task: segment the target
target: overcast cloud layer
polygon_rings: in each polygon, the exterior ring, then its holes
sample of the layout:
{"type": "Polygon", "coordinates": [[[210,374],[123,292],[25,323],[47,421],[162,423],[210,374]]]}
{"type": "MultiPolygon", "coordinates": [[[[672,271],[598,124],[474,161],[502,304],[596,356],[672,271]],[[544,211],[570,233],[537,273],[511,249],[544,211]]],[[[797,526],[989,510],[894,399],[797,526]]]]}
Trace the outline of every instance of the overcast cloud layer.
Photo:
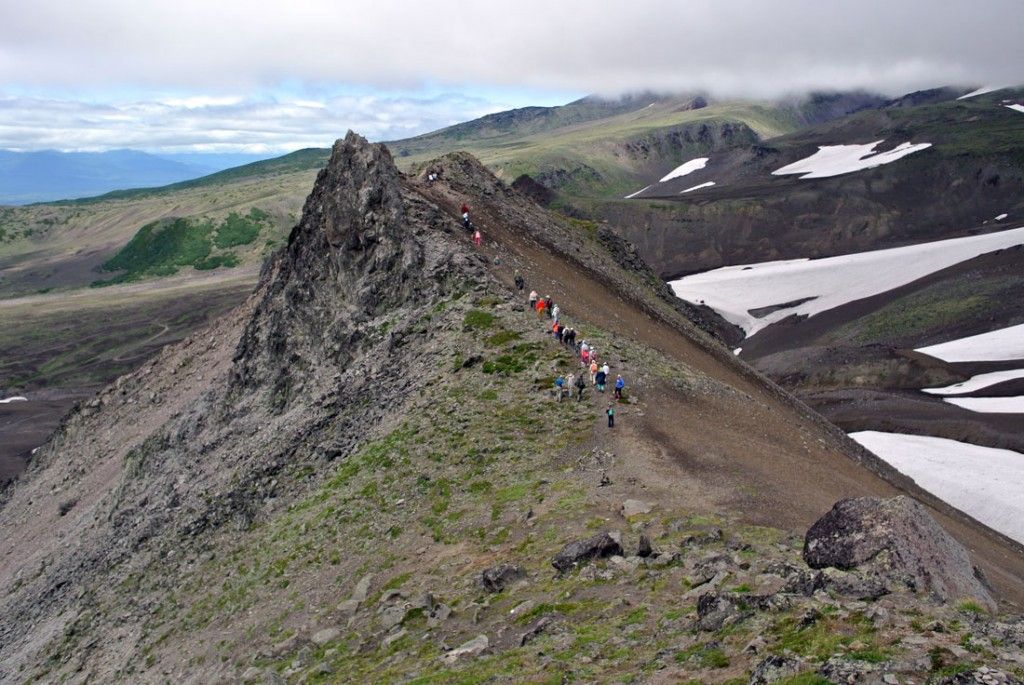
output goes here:
{"type": "MultiPolygon", "coordinates": [[[[424,130],[428,123],[466,119],[505,103],[459,95],[450,102],[418,95],[427,83],[473,95],[476,88],[544,90],[563,93],[702,90],[718,96],[770,97],[819,89],[863,88],[893,94],[940,85],[1013,84],[1024,75],[1024,44],[1018,35],[1024,20],[1022,0],[781,0],[581,2],[521,1],[515,3],[417,2],[293,0],[276,4],[231,0],[103,0],[88,2],[0,0],[0,91],[8,114],[38,106],[40,119],[79,106],[84,117],[103,116],[84,102],[115,105],[125,117],[148,122],[136,134],[175,118],[173,107],[189,113],[194,126],[216,126],[267,135],[252,144],[305,140],[303,131],[317,138],[324,132],[314,124],[329,116],[332,132],[349,126],[394,138],[386,120],[395,116],[409,132],[424,130]],[[411,95],[374,102],[366,109],[354,101],[322,102],[327,109],[280,102],[279,88],[309,85],[329,91],[332,84],[404,92],[411,95]],[[163,100],[165,119],[144,119],[156,91],[232,97],[225,111],[200,113],[163,100]],[[109,93],[127,90],[143,96],[117,101],[109,93]],[[75,98],[54,98],[53,93],[74,91],[75,98]]],[[[11,146],[12,135],[46,138],[37,128],[17,129],[0,120],[0,146],[11,146]]]]}

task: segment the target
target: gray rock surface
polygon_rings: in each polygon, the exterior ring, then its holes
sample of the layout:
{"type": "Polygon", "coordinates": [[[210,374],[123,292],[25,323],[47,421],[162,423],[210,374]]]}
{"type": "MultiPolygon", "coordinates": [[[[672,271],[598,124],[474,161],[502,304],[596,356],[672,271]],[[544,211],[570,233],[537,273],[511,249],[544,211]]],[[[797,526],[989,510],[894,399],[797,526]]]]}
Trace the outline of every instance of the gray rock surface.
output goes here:
{"type": "Polygon", "coordinates": [[[904,589],[926,593],[941,601],[947,602],[967,598],[980,602],[990,609],[995,609],[995,602],[980,580],[965,549],[938,525],[922,505],[905,495],[888,499],[869,497],[841,500],[809,529],[806,535],[803,554],[808,565],[815,569],[836,568],[845,571],[857,571],[876,578],[892,589],[904,589]]]}

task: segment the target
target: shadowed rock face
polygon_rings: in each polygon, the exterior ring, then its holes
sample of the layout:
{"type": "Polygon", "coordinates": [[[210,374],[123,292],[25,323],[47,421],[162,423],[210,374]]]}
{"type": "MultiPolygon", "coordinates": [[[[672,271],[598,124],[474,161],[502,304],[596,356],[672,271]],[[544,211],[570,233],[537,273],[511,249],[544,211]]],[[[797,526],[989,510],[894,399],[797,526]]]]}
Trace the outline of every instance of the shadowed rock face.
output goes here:
{"type": "Polygon", "coordinates": [[[869,497],[842,500],[812,526],[806,535],[803,556],[810,567],[819,569],[832,567],[846,571],[856,571],[878,578],[890,586],[904,586],[914,591],[927,593],[942,601],[953,601],[964,598],[974,599],[993,609],[996,604],[977,575],[963,546],[945,532],[918,502],[905,495],[888,499],[869,497]]]}

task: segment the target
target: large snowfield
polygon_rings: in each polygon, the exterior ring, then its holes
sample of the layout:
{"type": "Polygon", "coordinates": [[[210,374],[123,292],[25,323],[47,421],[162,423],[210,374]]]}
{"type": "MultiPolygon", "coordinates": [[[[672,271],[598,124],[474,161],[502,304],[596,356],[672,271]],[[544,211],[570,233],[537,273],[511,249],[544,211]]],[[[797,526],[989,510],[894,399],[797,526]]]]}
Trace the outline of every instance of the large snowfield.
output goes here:
{"type": "Polygon", "coordinates": [[[963,398],[945,398],[945,402],[955,405],[968,410],[980,413],[1024,413],[1024,397],[1020,396],[1013,397],[985,397],[963,398]]]}
{"type": "Polygon", "coordinates": [[[15,396],[3,399],[0,399],[0,404],[5,404],[22,401],[27,401],[27,398],[22,396],[15,396]]]}
{"type": "Polygon", "coordinates": [[[1014,110],[1018,112],[1024,113],[1024,105],[1020,104],[1014,104],[1010,105],[1007,105],[1008,108],[1014,110]]]}
{"type": "Polygon", "coordinates": [[[872,168],[894,162],[910,154],[930,147],[931,143],[921,143],[917,144],[903,143],[888,151],[875,152],[875,147],[885,141],[880,140],[871,143],[846,145],[820,146],[817,152],[811,156],[783,167],[773,172],[774,175],[805,174],[799,177],[805,179],[826,178],[872,168]]]}
{"type": "MultiPolygon", "coordinates": [[[[707,304],[729,321],[743,328],[748,337],[762,329],[793,314],[812,316],[849,302],[886,292],[948,267],[986,253],[1024,243],[1024,227],[1000,232],[875,251],[811,260],[789,260],[726,267],[689,276],[669,283],[677,296],[690,302],[707,304]],[[795,302],[807,298],[812,299],[757,318],[749,310],[795,302]]],[[[1020,351],[1019,357],[1024,358],[1024,325],[1014,344],[1020,351]]],[[[973,356],[969,359],[984,360],[989,358],[973,356]]],[[[920,351],[937,356],[926,349],[920,351]]]]}
{"type": "Polygon", "coordinates": [[[1024,377],[1024,369],[1013,369],[981,374],[959,383],[939,388],[925,388],[922,392],[935,395],[953,395],[970,393],[1004,382],[1024,377]]]}
{"type": "Polygon", "coordinates": [[[686,162],[661,178],[659,182],[665,182],[671,179],[687,175],[693,172],[704,168],[710,158],[696,158],[686,162]]]}
{"type": "Polygon", "coordinates": [[[868,431],[849,434],[853,439],[901,472],[912,478],[924,489],[994,529],[1024,544],[1024,497],[1020,496],[1024,475],[1024,455],[1010,450],[984,447],[942,438],[868,431]]]}
{"type": "Polygon", "coordinates": [[[948,362],[991,361],[1000,361],[1024,359],[1024,323],[982,334],[954,340],[944,343],[917,349],[916,351],[948,362]]]}

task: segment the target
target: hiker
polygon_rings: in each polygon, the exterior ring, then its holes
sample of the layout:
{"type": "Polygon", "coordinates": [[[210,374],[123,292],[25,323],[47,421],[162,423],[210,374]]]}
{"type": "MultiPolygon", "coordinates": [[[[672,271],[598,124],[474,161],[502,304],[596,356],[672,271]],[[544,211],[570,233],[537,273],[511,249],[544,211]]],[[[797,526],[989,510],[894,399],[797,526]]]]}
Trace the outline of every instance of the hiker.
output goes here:
{"type": "Polygon", "coordinates": [[[591,382],[592,384],[596,382],[596,375],[599,369],[596,359],[593,359],[590,364],[589,367],[591,382]]]}
{"type": "Polygon", "coordinates": [[[564,331],[564,325],[557,323],[555,325],[555,337],[559,343],[563,343],[564,331]]]}
{"type": "Polygon", "coordinates": [[[575,328],[568,328],[563,337],[563,341],[566,346],[571,348],[575,348],[575,334],[576,336],[575,328]]]}
{"type": "Polygon", "coordinates": [[[482,243],[482,237],[480,231],[476,230],[473,235],[473,240],[476,247],[480,247],[482,243]]]}
{"type": "Polygon", "coordinates": [[[551,319],[552,313],[552,309],[554,305],[553,301],[550,295],[545,297],[545,304],[547,316],[551,319]]]}
{"type": "Polygon", "coordinates": [[[575,387],[576,377],[574,373],[570,372],[566,378],[565,388],[568,393],[571,393],[574,387],[575,387]]]}
{"type": "Polygon", "coordinates": [[[584,347],[581,351],[580,355],[581,365],[585,367],[589,366],[589,350],[584,347]]]}
{"type": "Polygon", "coordinates": [[[621,375],[617,375],[617,377],[614,386],[614,395],[617,401],[622,399],[622,391],[625,384],[624,380],[621,375]]]}
{"type": "Polygon", "coordinates": [[[517,270],[514,277],[514,282],[517,290],[521,292],[525,286],[525,281],[521,273],[517,270]]]}
{"type": "Polygon", "coordinates": [[[535,290],[531,290],[529,297],[529,305],[531,310],[536,309],[537,302],[539,298],[538,294],[535,290]]]}
{"type": "Polygon", "coordinates": [[[577,400],[578,402],[582,401],[584,392],[586,385],[583,374],[579,374],[581,375],[576,379],[575,383],[575,387],[577,391],[577,400]]]}
{"type": "Polygon", "coordinates": [[[538,316],[538,318],[543,319],[545,314],[546,305],[546,301],[543,299],[539,299],[536,304],[536,309],[538,316]]]}
{"type": "Polygon", "coordinates": [[[565,383],[565,379],[560,374],[555,381],[555,390],[557,401],[562,402],[563,390],[565,383]]]}
{"type": "Polygon", "coordinates": [[[605,375],[606,377],[610,375],[610,368],[606,361],[602,366],[601,370],[605,375]]]}
{"type": "Polygon", "coordinates": [[[613,404],[609,403],[606,410],[606,413],[608,421],[608,428],[614,428],[614,416],[615,412],[613,404]]]}
{"type": "Polygon", "coordinates": [[[560,311],[559,305],[555,304],[552,309],[552,317],[556,323],[559,319],[560,311]]]}
{"type": "Polygon", "coordinates": [[[604,393],[607,375],[603,370],[598,370],[594,378],[595,378],[594,382],[596,387],[599,392],[604,393]]]}

